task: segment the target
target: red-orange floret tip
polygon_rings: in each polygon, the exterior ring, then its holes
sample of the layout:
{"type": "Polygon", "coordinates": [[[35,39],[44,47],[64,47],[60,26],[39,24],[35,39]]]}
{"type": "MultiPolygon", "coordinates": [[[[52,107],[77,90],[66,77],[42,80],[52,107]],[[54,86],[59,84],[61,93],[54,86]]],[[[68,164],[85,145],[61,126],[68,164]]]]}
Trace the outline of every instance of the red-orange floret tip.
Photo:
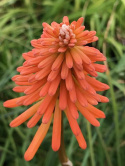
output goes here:
{"type": "Polygon", "coordinates": [[[93,126],[101,126],[97,118],[105,118],[105,114],[94,106],[98,104],[98,102],[103,102],[105,103],[109,101],[108,98],[97,93],[99,91],[103,91],[109,89],[109,86],[104,83],[102,83],[94,78],[98,76],[97,72],[106,72],[106,67],[102,64],[97,64],[96,61],[105,61],[106,58],[100,51],[93,47],[86,46],[86,44],[94,42],[98,40],[98,38],[95,31],[91,31],[85,30],[85,26],[83,26],[83,19],[82,17],[75,21],[70,24],[67,16],[64,16],[61,24],[52,21],[51,25],[44,22],[43,24],[43,33],[39,39],[35,39],[31,41],[31,44],[34,48],[30,51],[22,55],[25,60],[22,66],[18,67],[17,70],[20,74],[19,75],[15,75],[12,79],[17,86],[13,88],[13,91],[18,92],[24,93],[24,96],[9,100],[4,103],[4,107],[8,107],[10,108],[24,105],[26,106],[30,105],[35,102],[35,104],[29,108],[10,123],[10,127],[16,127],[20,125],[27,120],[30,119],[27,124],[27,128],[31,128],[35,126],[42,117],[42,122],[31,143],[29,147],[24,156],[25,160],[29,161],[33,158],[43,140],[46,135],[53,118],[52,146],[52,148],[55,152],[59,149],[61,141],[61,129],[62,109],[65,113],[72,131],[76,138],[80,147],[84,150],[87,146],[77,121],[79,117],[79,111],[93,126]]]}

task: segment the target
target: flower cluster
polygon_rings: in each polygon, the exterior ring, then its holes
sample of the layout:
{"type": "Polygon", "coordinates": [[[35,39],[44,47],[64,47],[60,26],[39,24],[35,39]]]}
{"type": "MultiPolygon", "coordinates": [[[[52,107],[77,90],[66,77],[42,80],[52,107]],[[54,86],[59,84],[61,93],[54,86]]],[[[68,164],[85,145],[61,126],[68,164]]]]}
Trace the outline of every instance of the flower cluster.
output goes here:
{"type": "Polygon", "coordinates": [[[17,70],[20,74],[19,75],[15,75],[12,79],[17,86],[13,88],[13,91],[18,92],[23,92],[24,96],[9,100],[4,102],[4,106],[9,108],[16,107],[24,105],[26,106],[30,105],[35,102],[36,103],[12,121],[10,124],[11,127],[15,127],[20,125],[24,122],[30,118],[27,124],[27,128],[31,128],[35,126],[42,117],[42,122],[37,131],[29,147],[24,156],[27,161],[32,159],[37,151],[45,136],[53,119],[52,145],[52,149],[55,151],[59,150],[61,139],[61,121],[62,111],[64,111],[67,118],[72,131],[76,138],[80,147],[85,150],[86,146],[86,143],[79,126],[77,120],[79,116],[79,111],[93,126],[99,126],[100,124],[97,118],[105,118],[105,114],[100,110],[93,106],[98,104],[98,102],[109,102],[108,98],[105,97],[97,93],[99,91],[103,91],[109,89],[109,86],[95,79],[94,77],[97,77],[97,72],[105,72],[106,68],[104,65],[95,63],[98,61],[105,61],[106,59],[104,55],[100,51],[93,47],[85,46],[86,44],[94,42],[98,40],[98,37],[95,36],[96,32],[92,31],[85,30],[85,26],[82,25],[83,21],[82,17],[75,21],[69,24],[69,20],[67,16],[64,16],[62,23],[51,22],[51,26],[45,22],[41,25],[43,25],[43,33],[39,39],[35,39],[31,41],[31,45],[34,47],[31,52],[23,53],[23,57],[25,61],[22,66],[18,67],[17,70]]]}

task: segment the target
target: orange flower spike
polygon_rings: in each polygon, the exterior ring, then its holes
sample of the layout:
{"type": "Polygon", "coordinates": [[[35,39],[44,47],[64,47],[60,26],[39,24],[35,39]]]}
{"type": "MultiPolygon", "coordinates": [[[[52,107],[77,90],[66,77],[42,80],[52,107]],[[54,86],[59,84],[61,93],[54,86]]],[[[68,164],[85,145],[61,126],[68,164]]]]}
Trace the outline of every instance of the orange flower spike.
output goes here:
{"type": "Polygon", "coordinates": [[[4,102],[5,107],[11,108],[23,105],[28,105],[36,103],[12,121],[10,124],[11,127],[15,127],[20,125],[31,117],[27,124],[27,128],[31,128],[35,126],[42,117],[42,123],[39,128],[34,138],[24,156],[25,160],[29,161],[33,158],[48,131],[53,115],[54,115],[53,125],[52,144],[52,149],[55,151],[59,150],[61,143],[61,127],[62,111],[64,111],[69,122],[70,127],[76,138],[80,147],[83,149],[85,149],[87,145],[77,122],[79,115],[78,111],[80,111],[85,118],[93,125],[98,127],[100,125],[97,118],[105,118],[105,114],[100,110],[93,106],[98,104],[99,101],[105,103],[109,101],[108,98],[97,93],[99,91],[103,91],[109,89],[109,86],[104,83],[102,83],[94,78],[92,77],[97,77],[97,72],[105,72],[106,70],[105,65],[97,64],[97,61],[105,61],[106,57],[97,49],[93,47],[85,46],[86,44],[94,42],[98,40],[98,37],[96,37],[96,31],[91,31],[85,30],[85,26],[82,25],[84,20],[82,17],[75,21],[70,24],[67,16],[64,16],[61,23],[52,22],[50,26],[48,23],[43,22],[43,33],[39,39],[35,39],[30,42],[33,47],[31,51],[22,54],[25,61],[22,66],[16,68],[20,75],[15,75],[12,79],[18,86],[14,87],[12,91],[19,92],[23,92],[24,96],[9,100],[4,102]]]}

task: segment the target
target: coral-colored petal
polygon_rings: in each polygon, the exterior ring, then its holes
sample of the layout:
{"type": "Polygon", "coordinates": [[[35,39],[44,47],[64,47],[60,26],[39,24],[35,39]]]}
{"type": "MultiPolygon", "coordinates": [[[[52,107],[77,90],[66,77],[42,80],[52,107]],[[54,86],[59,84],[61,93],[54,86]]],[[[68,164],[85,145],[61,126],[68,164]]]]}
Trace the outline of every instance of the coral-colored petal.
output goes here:
{"type": "Polygon", "coordinates": [[[31,94],[32,93],[44,85],[46,81],[46,78],[43,79],[39,81],[38,81],[24,91],[25,94],[31,94]]]}
{"type": "Polygon", "coordinates": [[[40,92],[40,96],[43,97],[47,95],[50,85],[50,82],[46,82],[46,83],[42,88],[40,92]]]}
{"type": "Polygon", "coordinates": [[[88,107],[86,109],[94,115],[95,115],[99,118],[105,118],[105,116],[104,112],[103,112],[95,107],[89,104],[88,103],[88,107]]]}
{"type": "Polygon", "coordinates": [[[73,89],[74,84],[71,71],[69,69],[68,75],[65,81],[67,90],[69,90],[69,91],[73,89]]]}
{"type": "Polygon", "coordinates": [[[62,110],[66,109],[67,105],[67,99],[68,95],[67,97],[67,91],[64,81],[61,81],[60,88],[59,102],[59,106],[61,110],[62,110]]]}
{"type": "Polygon", "coordinates": [[[37,103],[28,109],[16,118],[12,121],[11,120],[10,126],[12,127],[16,127],[20,125],[32,116],[37,110],[41,103],[41,101],[37,103]]]}
{"type": "Polygon", "coordinates": [[[88,103],[85,97],[81,92],[77,86],[76,88],[76,93],[77,99],[82,106],[85,107],[89,104],[88,103]]]}
{"type": "Polygon", "coordinates": [[[52,100],[46,110],[44,114],[42,119],[42,123],[46,123],[45,124],[49,122],[47,121],[49,121],[54,110],[55,105],[56,101],[56,99],[57,95],[55,96],[54,96],[52,100]]]}
{"type": "Polygon", "coordinates": [[[82,149],[86,149],[87,145],[85,139],[82,134],[81,129],[79,135],[75,136],[77,140],[79,145],[82,149]]]}
{"type": "Polygon", "coordinates": [[[70,52],[75,63],[79,65],[83,64],[82,63],[82,60],[79,54],[75,49],[71,49],[70,52]]]}
{"type": "Polygon", "coordinates": [[[77,69],[75,65],[74,68],[73,68],[75,72],[76,77],[79,77],[77,78],[82,80],[85,79],[85,76],[83,72],[84,71],[78,70],[78,67],[77,69]]]}
{"type": "Polygon", "coordinates": [[[58,102],[57,101],[55,110],[54,115],[53,127],[52,138],[52,148],[55,152],[56,151],[59,149],[61,140],[61,112],[62,112],[59,108],[58,102]]]}
{"type": "Polygon", "coordinates": [[[38,72],[36,73],[35,78],[36,80],[40,80],[44,78],[49,74],[51,70],[51,66],[46,66],[46,67],[42,69],[38,72]]]}
{"type": "Polygon", "coordinates": [[[75,103],[77,99],[75,86],[73,83],[73,87],[72,90],[69,91],[69,95],[72,102],[75,103]]]}
{"type": "Polygon", "coordinates": [[[68,74],[68,68],[65,61],[64,61],[62,65],[61,76],[62,79],[66,79],[68,74]]]}
{"type": "Polygon", "coordinates": [[[67,25],[69,25],[69,20],[67,16],[64,16],[63,19],[63,23],[67,25]]]}
{"type": "Polygon", "coordinates": [[[38,90],[29,95],[27,95],[23,103],[23,105],[27,106],[28,105],[32,104],[33,103],[39,99],[40,99],[39,93],[40,91],[38,88],[38,90]]]}
{"type": "Polygon", "coordinates": [[[50,96],[53,96],[56,92],[61,79],[60,76],[61,75],[58,75],[55,80],[52,81],[49,88],[48,93],[50,96]]]}
{"type": "Polygon", "coordinates": [[[43,115],[41,115],[36,112],[32,118],[28,121],[27,126],[29,128],[31,128],[35,126],[38,122],[42,116],[43,115]]]}
{"type": "Polygon", "coordinates": [[[95,118],[87,109],[83,107],[77,102],[77,106],[79,110],[86,119],[93,125],[98,127],[99,125],[100,127],[100,124],[95,118]]]}
{"type": "Polygon", "coordinates": [[[73,66],[73,60],[71,55],[69,51],[66,51],[66,56],[65,54],[66,58],[66,64],[68,68],[72,68],[73,66]]]}
{"type": "Polygon", "coordinates": [[[88,90],[89,86],[85,79],[79,79],[77,76],[77,80],[79,84],[83,89],[88,90]]]}
{"type": "Polygon", "coordinates": [[[83,62],[84,63],[86,64],[90,64],[91,63],[91,59],[90,61],[89,57],[86,56],[79,48],[80,47],[75,47],[75,49],[77,53],[78,54],[79,54],[83,62]]]}
{"type": "MultiPolygon", "coordinates": [[[[84,29],[85,29],[85,26],[80,26],[80,27],[74,30],[75,35],[81,34],[84,29]]],[[[76,36],[76,38],[77,38],[77,37],[76,36]]]]}
{"type": "Polygon", "coordinates": [[[26,67],[22,70],[21,71],[20,73],[23,75],[25,75],[37,72],[38,70],[39,72],[39,68],[36,66],[32,67],[34,66],[29,66],[31,67],[26,67]]]}
{"type": "Polygon", "coordinates": [[[68,105],[69,111],[74,119],[78,119],[79,115],[77,109],[77,108],[74,103],[70,100],[70,97],[68,100],[68,105]]]}
{"type": "Polygon", "coordinates": [[[23,82],[28,81],[28,80],[31,75],[32,74],[28,75],[17,75],[16,79],[14,76],[12,79],[14,81],[19,81],[23,82]]]}
{"type": "Polygon", "coordinates": [[[19,85],[23,85],[21,86],[25,85],[23,86],[31,85],[33,84],[29,82],[25,82],[15,81],[15,84],[19,85]]]}
{"type": "Polygon", "coordinates": [[[110,101],[109,100],[107,97],[97,94],[97,96],[102,100],[100,102],[106,103],[110,101]]]}
{"type": "Polygon", "coordinates": [[[27,63],[30,67],[30,65],[35,65],[39,63],[41,61],[46,58],[46,56],[42,57],[43,56],[38,56],[38,57],[31,59],[28,60],[27,63]]]}
{"type": "Polygon", "coordinates": [[[52,82],[57,76],[60,72],[60,67],[58,70],[54,71],[54,70],[50,72],[50,74],[48,76],[47,81],[52,82]]]}
{"type": "Polygon", "coordinates": [[[95,95],[96,93],[95,89],[89,84],[88,85],[87,92],[89,92],[91,94],[95,95]]]}
{"type": "Polygon", "coordinates": [[[65,112],[70,125],[72,131],[74,135],[79,135],[80,131],[80,129],[76,119],[73,118],[68,109],[67,108],[65,112]]]}
{"type": "Polygon", "coordinates": [[[109,89],[109,86],[107,84],[103,83],[102,83],[94,78],[90,77],[91,76],[86,76],[86,79],[89,83],[91,85],[95,88],[99,89],[99,91],[102,90],[103,91],[109,89]]]}
{"type": "Polygon", "coordinates": [[[80,17],[76,23],[76,28],[77,28],[82,25],[84,18],[82,17],[80,17]]]}
{"type": "Polygon", "coordinates": [[[36,133],[30,145],[24,155],[25,160],[27,161],[31,160],[34,156],[43,140],[46,135],[49,128],[50,124],[52,120],[52,115],[50,121],[46,124],[41,124],[36,133]]]}
{"type": "Polygon", "coordinates": [[[95,70],[102,73],[106,71],[107,69],[105,65],[104,65],[93,63],[93,65],[95,68],[95,70]]]}
{"type": "Polygon", "coordinates": [[[40,114],[44,114],[44,112],[45,112],[53,97],[54,96],[51,96],[47,95],[43,100],[39,107],[37,111],[39,115],[40,114]]]}
{"type": "Polygon", "coordinates": [[[17,86],[13,88],[13,91],[18,92],[23,92],[28,88],[30,87],[28,86],[17,86]]]}
{"type": "Polygon", "coordinates": [[[58,55],[54,54],[50,56],[39,63],[38,68],[43,68],[47,66],[48,65],[52,65],[52,64],[56,58],[56,56],[58,55]]]}
{"type": "Polygon", "coordinates": [[[3,103],[3,106],[6,107],[11,108],[19,106],[17,103],[17,101],[22,97],[18,97],[18,98],[8,100],[3,103]]]}
{"type": "Polygon", "coordinates": [[[60,53],[54,62],[52,66],[52,70],[58,70],[63,61],[64,57],[64,54],[62,53],[60,53]]]}

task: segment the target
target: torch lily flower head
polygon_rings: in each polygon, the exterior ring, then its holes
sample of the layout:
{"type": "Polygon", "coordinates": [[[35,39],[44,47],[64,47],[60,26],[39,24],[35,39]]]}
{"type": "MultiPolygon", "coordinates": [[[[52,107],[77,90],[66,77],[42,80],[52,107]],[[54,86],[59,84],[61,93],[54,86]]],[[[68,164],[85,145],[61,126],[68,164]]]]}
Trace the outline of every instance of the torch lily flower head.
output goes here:
{"type": "Polygon", "coordinates": [[[62,111],[64,110],[66,116],[69,122],[71,129],[77,140],[79,145],[82,149],[86,149],[86,142],[83,136],[79,126],[77,122],[79,115],[78,110],[93,126],[99,126],[100,124],[97,118],[105,118],[105,114],[94,106],[98,104],[98,102],[109,102],[108,98],[105,97],[97,93],[99,91],[103,91],[109,89],[109,86],[95,79],[94,77],[97,77],[97,72],[106,72],[106,67],[102,64],[97,64],[96,61],[105,61],[106,58],[100,51],[93,47],[86,46],[86,44],[94,42],[98,40],[98,37],[95,36],[96,32],[92,31],[85,30],[85,26],[82,25],[83,21],[82,17],[75,21],[70,24],[67,16],[64,16],[62,23],[51,22],[51,26],[45,22],[41,25],[43,25],[43,33],[39,39],[35,39],[31,41],[31,45],[34,47],[31,51],[22,54],[25,61],[22,66],[18,67],[17,70],[20,74],[19,75],[15,75],[12,79],[17,86],[13,88],[13,91],[18,92],[23,92],[24,96],[9,100],[4,102],[4,106],[9,108],[16,107],[24,105],[26,106],[30,105],[35,102],[36,103],[12,121],[10,124],[11,127],[15,127],[20,125],[24,122],[30,118],[27,124],[27,128],[33,128],[42,117],[42,122],[37,131],[29,147],[24,156],[25,160],[31,160],[34,156],[39,147],[43,140],[46,135],[53,118],[52,146],[52,150],[56,151],[60,148],[61,134],[61,121],[62,111]]]}

